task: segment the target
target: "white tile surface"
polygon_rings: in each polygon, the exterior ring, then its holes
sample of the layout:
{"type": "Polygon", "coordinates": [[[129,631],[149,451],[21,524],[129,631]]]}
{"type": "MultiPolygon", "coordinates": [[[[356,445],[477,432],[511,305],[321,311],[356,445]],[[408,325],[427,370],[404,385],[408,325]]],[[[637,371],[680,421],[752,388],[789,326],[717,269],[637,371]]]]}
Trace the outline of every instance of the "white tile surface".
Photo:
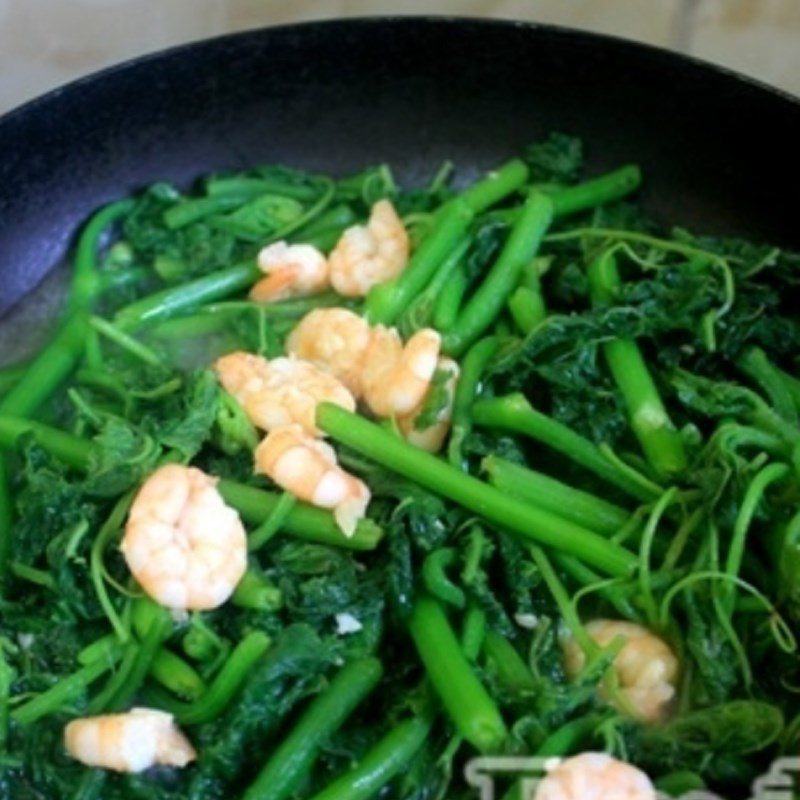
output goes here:
{"type": "Polygon", "coordinates": [[[800,0],[700,0],[694,15],[689,51],[707,59],[723,64],[743,73],[751,75],[800,95],[800,0]]]}
{"type": "Polygon", "coordinates": [[[428,0],[261,0],[0,0],[0,111],[4,111],[52,87],[115,62],[174,44],[240,29],[312,19],[373,14],[439,13],[528,19],[615,34],[663,46],[682,47],[710,60],[723,63],[800,94],[800,0],[428,0]]]}

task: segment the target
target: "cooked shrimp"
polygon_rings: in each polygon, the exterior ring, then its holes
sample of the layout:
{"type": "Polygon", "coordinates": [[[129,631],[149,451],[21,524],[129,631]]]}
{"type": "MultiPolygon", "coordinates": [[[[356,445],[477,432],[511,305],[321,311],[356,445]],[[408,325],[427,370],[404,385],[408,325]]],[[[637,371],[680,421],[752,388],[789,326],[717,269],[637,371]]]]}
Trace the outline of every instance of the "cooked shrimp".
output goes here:
{"type": "Polygon", "coordinates": [[[355,410],[355,400],[349,390],[335,377],[309,362],[292,357],[267,360],[259,356],[240,351],[221,357],[215,364],[215,369],[224,388],[238,401],[253,424],[267,431],[293,423],[298,423],[310,434],[317,436],[321,435],[315,424],[316,405],[324,401],[331,402],[351,411],[355,410]]]}
{"type": "Polygon", "coordinates": [[[331,446],[310,436],[298,425],[291,425],[273,430],[257,448],[255,454],[256,470],[267,475],[277,484],[297,497],[320,507],[332,509],[338,525],[347,536],[353,535],[357,521],[363,517],[370,499],[370,492],[365,484],[339,467],[335,452],[331,446]]]}
{"type": "MultiPolygon", "coordinates": [[[[638,720],[650,723],[663,719],[675,694],[679,668],[677,657],[666,643],[643,626],[631,622],[599,619],[586,624],[587,633],[601,647],[607,646],[617,637],[624,637],[626,643],[613,663],[619,679],[620,689],[626,705],[638,720]]],[[[581,671],[585,663],[585,655],[573,638],[568,638],[563,645],[566,672],[573,678],[581,671]]]]}
{"type": "Polygon", "coordinates": [[[343,308],[322,308],[312,310],[302,319],[289,335],[286,342],[287,353],[311,362],[338,378],[357,399],[361,394],[361,376],[364,358],[372,336],[371,328],[365,320],[353,312],[343,308]]]}
{"type": "Polygon", "coordinates": [[[432,329],[423,329],[414,334],[404,346],[396,330],[379,325],[373,328],[370,344],[365,356],[362,377],[363,398],[376,416],[387,417],[408,415],[418,407],[427,392],[437,366],[441,342],[441,336],[432,329]]]}
{"type": "Polygon", "coordinates": [[[264,248],[259,252],[257,260],[259,268],[267,275],[251,287],[250,298],[260,304],[316,294],[329,288],[329,269],[328,262],[324,255],[313,246],[306,244],[289,245],[284,241],[279,241],[264,248]]]}
{"type": "Polygon", "coordinates": [[[132,708],[130,712],[77,719],[67,725],[65,731],[65,745],[70,756],[88,766],[132,773],[140,772],[156,765],[183,767],[196,758],[196,751],[174,723],[172,715],[162,711],[144,708],[132,708]]]}
{"type": "Polygon", "coordinates": [[[447,399],[446,403],[439,412],[434,423],[426,428],[416,429],[416,422],[429,396],[428,391],[417,408],[408,415],[397,418],[398,425],[406,440],[418,447],[432,453],[438,452],[443,444],[449,430],[454,396],[459,374],[459,365],[451,359],[442,357],[438,360],[437,371],[445,372],[448,376],[444,388],[447,393],[447,399]]]}
{"type": "Polygon", "coordinates": [[[345,230],[329,257],[331,284],[338,293],[350,297],[364,297],[373,286],[393,278],[403,270],[408,260],[410,244],[408,234],[392,203],[387,200],[379,200],[372,208],[367,226],[357,225],[345,230]]]}
{"type": "Polygon", "coordinates": [[[565,760],[554,766],[539,784],[533,800],[656,800],[656,792],[648,776],[635,767],[603,753],[584,753],[565,760]]]}
{"type": "Polygon", "coordinates": [[[217,480],[195,468],[169,463],[157,469],[142,485],[131,506],[121,548],[131,572],[147,594],[163,606],[176,610],[217,608],[229,598],[246,569],[247,547],[245,531],[237,512],[226,505],[216,487],[217,480]]]}

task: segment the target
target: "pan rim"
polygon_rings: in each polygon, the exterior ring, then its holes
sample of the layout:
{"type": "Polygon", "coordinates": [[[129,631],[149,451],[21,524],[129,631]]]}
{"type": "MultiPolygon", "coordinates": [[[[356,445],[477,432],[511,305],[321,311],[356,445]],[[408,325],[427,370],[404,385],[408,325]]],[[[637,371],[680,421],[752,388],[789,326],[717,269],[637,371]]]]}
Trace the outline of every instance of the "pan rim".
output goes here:
{"type": "Polygon", "coordinates": [[[488,18],[465,15],[412,14],[406,15],[388,14],[333,18],[325,18],[245,29],[193,40],[134,56],[79,76],[44,92],[0,114],[0,128],[12,125],[67,94],[71,94],[112,79],[118,74],[145,67],[159,61],[178,57],[205,47],[257,39],[272,34],[282,35],[301,34],[314,28],[318,29],[344,27],[366,29],[374,25],[415,25],[438,26],[468,25],[488,29],[525,30],[532,34],[549,35],[587,44],[597,43],[618,48],[653,59],[659,59],[688,66],[695,70],[740,84],[750,90],[769,95],[775,100],[800,111],[800,96],[729,67],[712,62],[697,56],[678,52],[665,47],[617,35],[546,23],[508,18],[488,18]]]}

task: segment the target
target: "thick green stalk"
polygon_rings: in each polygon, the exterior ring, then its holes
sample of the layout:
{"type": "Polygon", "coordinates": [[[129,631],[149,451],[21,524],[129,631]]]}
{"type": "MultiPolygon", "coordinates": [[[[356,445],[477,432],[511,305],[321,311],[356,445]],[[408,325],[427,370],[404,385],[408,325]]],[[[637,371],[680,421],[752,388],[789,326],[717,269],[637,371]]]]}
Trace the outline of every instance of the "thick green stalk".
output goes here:
{"type": "MultiPolygon", "coordinates": [[[[352,537],[347,537],[343,535],[330,512],[302,503],[297,502],[286,514],[282,530],[296,537],[310,541],[356,550],[372,550],[377,546],[383,535],[382,530],[371,519],[360,520],[352,537]]],[[[246,523],[258,525],[264,522],[281,501],[283,495],[269,492],[223,479],[218,485],[218,489],[227,503],[237,509],[246,523]]]]}
{"type": "Polygon", "coordinates": [[[381,790],[406,768],[425,743],[431,726],[430,720],[422,718],[412,718],[396,724],[393,729],[370,750],[366,754],[357,765],[309,800],[369,800],[379,794],[381,790]]]}
{"type": "Polygon", "coordinates": [[[778,415],[791,425],[797,427],[799,419],[791,382],[786,380],[786,376],[773,364],[762,349],[757,347],[751,347],[744,354],[739,361],[738,365],[743,372],[753,379],[766,394],[778,415]]]}
{"type": "Polygon", "coordinates": [[[425,288],[443,262],[467,232],[474,216],[512,193],[523,185],[528,175],[528,168],[522,161],[515,159],[505,164],[440,208],[433,228],[412,256],[404,271],[395,279],[374,287],[367,296],[366,313],[372,323],[393,324],[416,296],[425,288]]]}
{"type": "Polygon", "coordinates": [[[245,263],[218,271],[174,287],[167,288],[129,304],[118,312],[114,321],[121,329],[130,330],[142,325],[170,318],[201,305],[218,300],[249,288],[262,274],[255,263],[245,263]]]}
{"type": "MultiPolygon", "coordinates": [[[[330,512],[302,503],[296,503],[287,513],[282,529],[288,534],[310,541],[357,550],[370,550],[376,548],[383,536],[383,531],[373,520],[365,519],[360,521],[353,536],[348,538],[343,535],[330,512]]],[[[93,446],[92,442],[56,428],[16,417],[0,415],[0,448],[14,447],[20,436],[27,433],[33,434],[42,447],[68,465],[84,470],[88,468],[93,446]]],[[[225,500],[239,512],[247,523],[257,525],[265,522],[281,501],[283,494],[274,493],[222,479],[218,487],[225,500]]]]}
{"type": "Polygon", "coordinates": [[[96,662],[83,667],[71,675],[60,680],[49,689],[10,712],[11,719],[21,725],[29,725],[48,715],[59,712],[82,696],[90,685],[114,666],[114,661],[104,657],[96,662]]]}
{"type": "MultiPolygon", "coordinates": [[[[610,370],[626,404],[632,428],[648,461],[658,475],[667,477],[682,473],[687,467],[687,459],[682,439],[668,415],[648,367],[636,342],[631,339],[618,339],[607,342],[603,345],[604,354],[610,370]]],[[[587,274],[592,301],[595,306],[611,305],[622,285],[613,250],[607,250],[589,266],[587,274]]]]}
{"type": "Polygon", "coordinates": [[[230,602],[239,607],[267,612],[279,610],[283,604],[283,594],[280,589],[265,576],[249,567],[237,585],[230,602]]]}
{"type": "Polygon", "coordinates": [[[416,602],[408,625],[417,649],[431,683],[459,733],[478,750],[483,753],[499,752],[509,734],[496,704],[480,681],[462,652],[460,645],[440,603],[428,595],[422,595],[416,602]]]}
{"type": "Polygon", "coordinates": [[[145,636],[142,640],[135,658],[124,682],[119,685],[109,699],[108,705],[103,709],[115,712],[126,710],[131,700],[145,680],[152,667],[154,659],[170,632],[172,626],[171,622],[157,616],[152,622],[145,636]]]}
{"type": "Polygon", "coordinates": [[[510,530],[525,540],[537,542],[572,554],[610,574],[620,576],[629,575],[636,567],[636,558],[630,552],[594,533],[545,511],[506,496],[502,492],[396,437],[379,426],[333,404],[323,403],[317,407],[317,425],[335,440],[374,460],[381,465],[482,516],[502,528],[510,530]]]}
{"type": "Polygon", "coordinates": [[[355,710],[376,687],[383,673],[382,665],[377,659],[367,658],[348,663],[334,677],[328,686],[311,703],[289,733],[285,736],[243,796],[243,800],[286,800],[294,795],[303,779],[312,769],[322,749],[355,710]]]}
{"type": "Polygon", "coordinates": [[[289,492],[284,491],[273,508],[263,521],[255,529],[251,531],[248,537],[248,549],[252,552],[259,549],[281,531],[288,515],[297,504],[297,498],[289,492]]]}
{"type": "MultiPolygon", "coordinates": [[[[536,750],[535,755],[539,757],[565,757],[574,753],[579,746],[593,734],[603,719],[599,714],[589,714],[566,723],[548,736],[536,750]]],[[[515,781],[508,791],[503,795],[502,800],[530,800],[523,781],[515,781]]]]}
{"type": "Polygon", "coordinates": [[[0,396],[4,395],[14,387],[24,375],[28,368],[30,361],[25,361],[20,363],[10,365],[0,369],[0,396]]]}
{"type": "Polygon", "coordinates": [[[414,332],[431,325],[438,298],[446,291],[454,273],[459,271],[465,253],[469,245],[469,240],[466,236],[461,242],[457,243],[451,252],[444,260],[425,289],[413,300],[400,319],[398,327],[404,338],[410,337],[414,332]]]}
{"type": "Polygon", "coordinates": [[[207,196],[215,198],[223,196],[236,197],[241,202],[267,194],[276,194],[302,201],[314,199],[319,193],[319,188],[314,186],[286,181],[279,178],[255,177],[216,177],[208,180],[206,186],[207,196]]]}
{"type": "Polygon", "coordinates": [[[149,674],[152,679],[167,689],[180,697],[190,701],[197,699],[207,691],[207,685],[197,671],[184,660],[171,651],[162,647],[155,654],[150,664],[149,674]]]}
{"type": "MultiPolygon", "coordinates": [[[[0,414],[27,417],[31,416],[50,396],[75,367],[83,351],[87,325],[86,312],[77,311],[63,324],[51,342],[43,348],[28,366],[24,374],[0,401],[0,414]]],[[[4,453],[0,451],[0,578],[5,576],[10,553],[14,508],[9,486],[8,467],[4,453]]]]}
{"type": "Polygon", "coordinates": [[[31,416],[69,375],[77,364],[83,352],[89,320],[84,312],[75,312],[59,329],[52,340],[43,348],[29,365],[24,375],[18,382],[0,401],[0,414],[24,417],[31,416]]]}
{"type": "Polygon", "coordinates": [[[774,367],[777,373],[781,378],[794,403],[796,409],[800,414],[800,379],[777,367],[774,367]]]}
{"type": "Polygon", "coordinates": [[[439,548],[428,555],[423,563],[421,573],[422,582],[429,593],[434,597],[457,608],[462,609],[466,606],[466,595],[460,587],[451,581],[447,574],[447,569],[457,563],[458,555],[454,548],[439,548]]]}
{"type": "Polygon", "coordinates": [[[487,631],[487,614],[483,609],[474,604],[469,604],[464,615],[464,619],[461,634],[461,648],[465,658],[472,664],[476,662],[483,647],[487,631]]]}
{"type": "Polygon", "coordinates": [[[447,332],[455,323],[461,308],[462,302],[468,288],[468,280],[464,267],[460,265],[452,274],[448,283],[438,295],[433,311],[432,326],[441,333],[447,332]]]}
{"type": "Polygon", "coordinates": [[[257,197],[247,196],[243,193],[226,192],[214,196],[208,197],[189,199],[172,206],[163,213],[163,221],[166,227],[172,230],[176,230],[215,214],[220,214],[237,209],[250,199],[257,197]]]}
{"type": "MultiPolygon", "coordinates": [[[[624,198],[638,189],[642,181],[641,169],[636,165],[626,165],[613,171],[573,186],[553,190],[542,187],[542,191],[548,194],[553,204],[554,217],[561,218],[576,213],[589,210],[624,198]]],[[[520,213],[518,207],[492,212],[492,216],[512,225],[520,213]]]]}
{"type": "Polygon", "coordinates": [[[522,278],[519,285],[508,299],[508,310],[515,324],[522,335],[527,335],[543,322],[547,315],[546,304],[542,293],[539,269],[539,259],[533,259],[523,270],[522,278]]]}
{"type": "Polygon", "coordinates": [[[604,480],[636,498],[646,502],[655,500],[663,492],[662,488],[646,480],[622,471],[604,455],[596,445],[562,424],[533,408],[522,394],[513,394],[508,396],[478,400],[472,407],[472,417],[475,424],[521,434],[532,438],[561,453],[604,480]]]}
{"type": "Polygon", "coordinates": [[[571,754],[583,741],[591,736],[603,719],[600,714],[589,714],[585,716],[566,723],[548,736],[536,750],[536,756],[566,756],[571,754]]]}
{"type": "Polygon", "coordinates": [[[543,508],[568,520],[605,536],[613,536],[629,521],[631,514],[625,509],[587,492],[572,487],[556,479],[493,455],[483,459],[482,468],[487,473],[490,482],[500,490],[528,503],[543,508]]]}
{"type": "Polygon", "coordinates": [[[484,644],[484,653],[498,680],[507,691],[517,696],[530,696],[538,690],[538,685],[529,667],[511,643],[504,637],[491,630],[486,633],[484,644]]]}
{"type": "Polygon", "coordinates": [[[455,356],[459,355],[493,323],[504,307],[510,295],[518,284],[523,270],[536,254],[544,235],[552,220],[552,204],[544,194],[534,191],[528,195],[519,218],[514,225],[498,258],[481,284],[466,304],[452,328],[444,336],[443,351],[455,356]]]}
{"type": "Polygon", "coordinates": [[[194,702],[184,703],[173,701],[166,705],[165,710],[173,714],[180,724],[191,725],[207,723],[218,717],[240,689],[251,671],[269,648],[271,640],[264,632],[254,631],[245,636],[235,648],[204,694],[194,702]]]}
{"type": "Polygon", "coordinates": [[[10,572],[15,578],[43,587],[51,591],[57,591],[57,584],[50,571],[34,568],[22,563],[12,561],[8,563],[10,572]]]}
{"type": "Polygon", "coordinates": [[[497,351],[499,343],[496,337],[489,336],[474,343],[462,360],[460,377],[457,385],[453,403],[451,432],[448,448],[448,460],[452,466],[466,471],[462,450],[463,442],[472,430],[472,406],[479,393],[481,380],[489,363],[497,351]]]}
{"type": "Polygon", "coordinates": [[[124,199],[110,204],[101,209],[89,220],[79,238],[75,255],[71,285],[69,291],[67,306],[67,312],[72,313],[79,310],[84,311],[88,309],[97,290],[100,277],[97,272],[97,253],[102,235],[110,225],[129,214],[136,202],[131,199],[124,199]]]}
{"type": "Polygon", "coordinates": [[[495,170],[490,172],[480,181],[462,192],[461,197],[474,213],[479,213],[502,200],[524,185],[529,175],[529,170],[526,164],[520,159],[512,159],[495,170]]]}
{"type": "Polygon", "coordinates": [[[457,244],[466,234],[474,213],[462,198],[455,198],[444,206],[438,216],[434,227],[414,253],[403,271],[397,278],[378,285],[371,289],[366,299],[366,315],[371,323],[393,324],[418,294],[424,289],[457,244]]]}
{"type": "Polygon", "coordinates": [[[92,442],[56,428],[51,427],[20,417],[0,414],[0,448],[9,449],[16,447],[19,440],[22,436],[28,434],[33,436],[34,440],[48,452],[68,465],[80,469],[84,469],[88,466],[89,458],[93,448],[92,442]]]}
{"type": "Polygon", "coordinates": [[[301,239],[299,235],[292,235],[292,240],[313,246],[322,252],[327,254],[334,249],[344,232],[351,225],[347,225],[342,227],[332,227],[318,230],[312,234],[306,235],[301,239]]]}
{"type": "Polygon", "coordinates": [[[358,222],[358,218],[350,206],[345,204],[338,204],[327,209],[314,219],[291,234],[289,238],[292,242],[305,243],[321,234],[334,230],[342,231],[358,222]]]}
{"type": "Polygon", "coordinates": [[[554,192],[551,196],[555,216],[562,217],[583,211],[621,199],[638,189],[642,181],[641,169],[636,165],[626,165],[618,169],[594,179],[554,192]]]}

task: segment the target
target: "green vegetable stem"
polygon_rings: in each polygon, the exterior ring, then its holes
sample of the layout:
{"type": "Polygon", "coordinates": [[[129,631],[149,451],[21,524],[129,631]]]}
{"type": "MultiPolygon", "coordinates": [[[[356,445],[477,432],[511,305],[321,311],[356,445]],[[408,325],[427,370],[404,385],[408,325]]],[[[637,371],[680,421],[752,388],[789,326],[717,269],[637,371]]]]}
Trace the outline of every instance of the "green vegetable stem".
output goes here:
{"type": "Polygon", "coordinates": [[[203,695],[191,703],[183,703],[171,700],[163,705],[165,710],[173,714],[179,723],[187,725],[196,725],[208,722],[218,717],[238,692],[250,672],[266,652],[271,644],[271,638],[261,631],[253,631],[245,636],[234,649],[203,695]]]}
{"type": "Polygon", "coordinates": [[[480,681],[467,660],[439,602],[428,595],[422,595],[417,599],[409,623],[410,632],[432,685],[459,733],[480,752],[490,753],[499,751],[508,736],[508,732],[496,704],[480,681]]]}
{"type": "Polygon", "coordinates": [[[457,384],[453,404],[451,430],[447,453],[450,464],[460,469],[466,469],[462,452],[463,442],[472,430],[472,406],[478,395],[482,378],[491,360],[497,351],[499,344],[496,337],[490,336],[475,342],[463,358],[461,365],[461,374],[457,384]]]}
{"type": "MultiPolygon", "coordinates": [[[[605,343],[603,347],[605,356],[615,381],[626,403],[632,427],[649,462],[658,475],[668,477],[682,473],[687,468],[687,460],[682,440],[668,415],[651,374],[636,342],[630,339],[616,339],[605,343]]],[[[614,252],[608,249],[588,267],[589,285],[593,303],[597,306],[612,304],[621,283],[614,252]]]]}
{"type": "Polygon", "coordinates": [[[349,662],[335,675],[328,686],[311,703],[289,733],[272,754],[253,783],[244,794],[243,800],[285,800],[294,795],[303,778],[309,773],[318,757],[322,748],[353,712],[376,687],[383,673],[382,665],[377,659],[370,658],[349,662]]]}
{"type": "Polygon", "coordinates": [[[63,711],[70,705],[84,696],[88,687],[103,675],[114,667],[115,660],[103,657],[97,661],[84,667],[74,673],[60,680],[49,689],[14,709],[10,715],[12,720],[21,725],[31,725],[46,716],[63,711]]]}
{"type": "Polygon", "coordinates": [[[463,299],[467,291],[469,283],[464,265],[459,264],[452,272],[449,280],[439,293],[434,306],[432,320],[432,326],[441,333],[445,333],[451,329],[455,322],[461,309],[463,299]]]}
{"type": "Polygon", "coordinates": [[[262,274],[255,263],[245,263],[218,271],[179,285],[162,290],[132,303],[117,312],[114,322],[123,330],[131,330],[143,325],[171,318],[196,307],[227,297],[251,286],[262,274]]]}
{"type": "Polygon", "coordinates": [[[251,567],[246,572],[236,587],[231,600],[235,605],[244,608],[268,612],[278,610],[283,605],[283,596],[281,590],[265,576],[251,567]]]}
{"type": "Polygon", "coordinates": [[[330,403],[321,403],[317,409],[317,425],[335,440],[374,460],[381,465],[414,481],[528,540],[534,540],[575,555],[587,562],[613,575],[628,575],[635,569],[637,561],[633,555],[620,546],[606,540],[594,533],[543,510],[506,496],[500,491],[395,437],[379,426],[330,403]]]}
{"type": "Polygon", "coordinates": [[[523,271],[533,258],[552,219],[552,204],[546,196],[534,190],[528,195],[519,218],[515,223],[497,260],[444,337],[443,350],[454,356],[458,356],[496,320],[520,280],[523,271]]]}
{"type": "Polygon", "coordinates": [[[481,399],[474,404],[472,414],[474,423],[480,425],[521,434],[530,437],[563,454],[576,463],[635,498],[647,502],[656,499],[663,490],[639,474],[621,469],[619,465],[610,460],[597,446],[567,426],[534,409],[522,394],[515,394],[504,397],[481,399]]]}
{"type": "Polygon", "coordinates": [[[559,515],[572,522],[606,536],[617,534],[630,520],[631,513],[625,509],[587,492],[576,489],[556,479],[493,455],[489,455],[483,460],[482,467],[491,484],[503,492],[559,515]]]}
{"type": "Polygon", "coordinates": [[[110,226],[130,213],[136,205],[134,199],[124,199],[108,205],[98,211],[87,223],[78,241],[74,260],[71,285],[69,291],[67,306],[67,314],[82,310],[88,310],[98,288],[100,276],[97,271],[97,256],[102,236],[110,226]]]}
{"type": "Polygon", "coordinates": [[[408,264],[398,278],[376,286],[370,292],[367,298],[366,310],[369,320],[373,323],[393,324],[416,296],[426,287],[441,265],[464,236],[475,214],[494,204],[518,189],[526,180],[529,171],[521,160],[513,160],[504,165],[454,199],[445,204],[437,215],[435,226],[412,256],[408,264]]]}
{"type": "Polygon", "coordinates": [[[423,290],[449,255],[466,233],[474,213],[462,198],[455,198],[443,208],[433,228],[414,253],[402,273],[396,278],[373,287],[368,294],[366,304],[366,314],[371,323],[393,324],[418,294],[423,290]]]}
{"type": "Polygon", "coordinates": [[[399,723],[365,755],[353,769],[343,775],[314,796],[310,800],[368,800],[374,797],[407,767],[412,758],[420,751],[428,736],[431,725],[429,720],[422,718],[412,718],[399,723]]]}
{"type": "Polygon", "coordinates": [[[508,310],[516,326],[522,335],[526,336],[532,332],[547,316],[546,304],[542,291],[539,270],[539,263],[542,259],[534,259],[524,267],[520,283],[508,299],[508,310]]]}

